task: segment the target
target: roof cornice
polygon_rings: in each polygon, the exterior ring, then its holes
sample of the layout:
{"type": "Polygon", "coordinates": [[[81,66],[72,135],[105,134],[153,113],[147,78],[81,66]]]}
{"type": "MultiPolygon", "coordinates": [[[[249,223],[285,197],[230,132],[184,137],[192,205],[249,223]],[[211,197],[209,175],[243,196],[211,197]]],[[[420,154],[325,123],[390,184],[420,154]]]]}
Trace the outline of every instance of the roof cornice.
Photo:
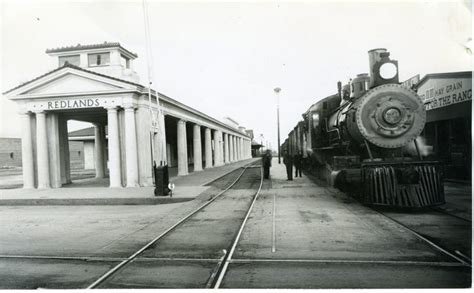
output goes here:
{"type": "Polygon", "coordinates": [[[137,58],[138,56],[137,54],[130,51],[121,46],[119,42],[105,42],[101,44],[94,44],[84,45],[78,44],[74,46],[68,46],[50,49],[47,49],[46,52],[48,54],[53,54],[65,52],[70,52],[87,50],[96,49],[115,48],[119,48],[119,49],[132,57],[137,58]]]}

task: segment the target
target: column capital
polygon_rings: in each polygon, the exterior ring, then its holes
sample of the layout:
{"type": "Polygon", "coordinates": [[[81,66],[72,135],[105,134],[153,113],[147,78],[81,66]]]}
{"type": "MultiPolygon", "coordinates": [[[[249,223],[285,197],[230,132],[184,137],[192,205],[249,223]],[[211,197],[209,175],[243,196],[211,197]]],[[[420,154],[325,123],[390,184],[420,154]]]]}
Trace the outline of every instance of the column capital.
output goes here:
{"type": "Polygon", "coordinates": [[[123,105],[124,110],[127,111],[135,111],[137,108],[137,106],[133,104],[127,104],[123,105]]]}
{"type": "Polygon", "coordinates": [[[32,111],[33,113],[38,114],[45,114],[45,111],[42,109],[36,109],[32,111]]]}
{"type": "Polygon", "coordinates": [[[109,112],[113,112],[118,110],[118,106],[113,105],[115,106],[110,105],[112,106],[105,106],[104,108],[109,112]]]}

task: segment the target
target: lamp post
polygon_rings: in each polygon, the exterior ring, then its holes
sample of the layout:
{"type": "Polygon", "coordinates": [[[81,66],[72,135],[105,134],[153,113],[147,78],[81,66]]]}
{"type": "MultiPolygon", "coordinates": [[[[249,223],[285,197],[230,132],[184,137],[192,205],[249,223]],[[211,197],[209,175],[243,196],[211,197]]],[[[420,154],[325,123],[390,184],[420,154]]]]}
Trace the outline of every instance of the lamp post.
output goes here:
{"type": "Polygon", "coordinates": [[[261,146],[262,152],[261,150],[262,154],[264,151],[263,138],[264,138],[263,134],[260,134],[261,146]]]}
{"type": "Polygon", "coordinates": [[[281,164],[280,151],[280,129],[279,112],[279,94],[281,90],[281,88],[277,87],[274,90],[277,96],[277,123],[278,147],[278,163],[281,164]]]}

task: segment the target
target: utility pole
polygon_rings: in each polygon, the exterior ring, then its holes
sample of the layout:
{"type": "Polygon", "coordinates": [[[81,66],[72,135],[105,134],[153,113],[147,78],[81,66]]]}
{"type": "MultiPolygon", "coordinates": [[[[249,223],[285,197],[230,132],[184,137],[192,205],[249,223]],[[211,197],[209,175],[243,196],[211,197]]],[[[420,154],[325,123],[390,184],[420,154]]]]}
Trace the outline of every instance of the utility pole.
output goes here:
{"type": "Polygon", "coordinates": [[[277,126],[278,144],[278,163],[281,164],[280,146],[280,129],[279,112],[279,94],[281,90],[281,88],[277,87],[274,90],[277,96],[277,126]]]}

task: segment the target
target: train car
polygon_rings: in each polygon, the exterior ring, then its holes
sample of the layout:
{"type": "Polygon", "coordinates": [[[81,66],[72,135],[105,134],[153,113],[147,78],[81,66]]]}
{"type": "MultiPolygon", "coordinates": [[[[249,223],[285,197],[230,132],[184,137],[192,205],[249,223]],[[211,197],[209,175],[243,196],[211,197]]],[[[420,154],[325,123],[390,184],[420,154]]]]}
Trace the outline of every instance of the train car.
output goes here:
{"type": "Polygon", "coordinates": [[[289,144],[296,139],[297,129],[301,124],[305,132],[301,139],[306,139],[306,143],[292,145],[292,150],[305,152],[309,165],[332,185],[341,189],[355,193],[364,204],[416,208],[438,205],[444,203],[444,195],[442,170],[439,162],[423,160],[420,151],[421,146],[419,136],[425,125],[426,113],[422,100],[415,92],[399,84],[398,75],[398,61],[389,59],[390,53],[385,49],[374,49],[369,52],[370,74],[359,74],[343,87],[339,81],[337,94],[326,97],[313,105],[303,114],[304,122],[298,125],[291,133],[292,138],[288,140],[289,144]]]}

